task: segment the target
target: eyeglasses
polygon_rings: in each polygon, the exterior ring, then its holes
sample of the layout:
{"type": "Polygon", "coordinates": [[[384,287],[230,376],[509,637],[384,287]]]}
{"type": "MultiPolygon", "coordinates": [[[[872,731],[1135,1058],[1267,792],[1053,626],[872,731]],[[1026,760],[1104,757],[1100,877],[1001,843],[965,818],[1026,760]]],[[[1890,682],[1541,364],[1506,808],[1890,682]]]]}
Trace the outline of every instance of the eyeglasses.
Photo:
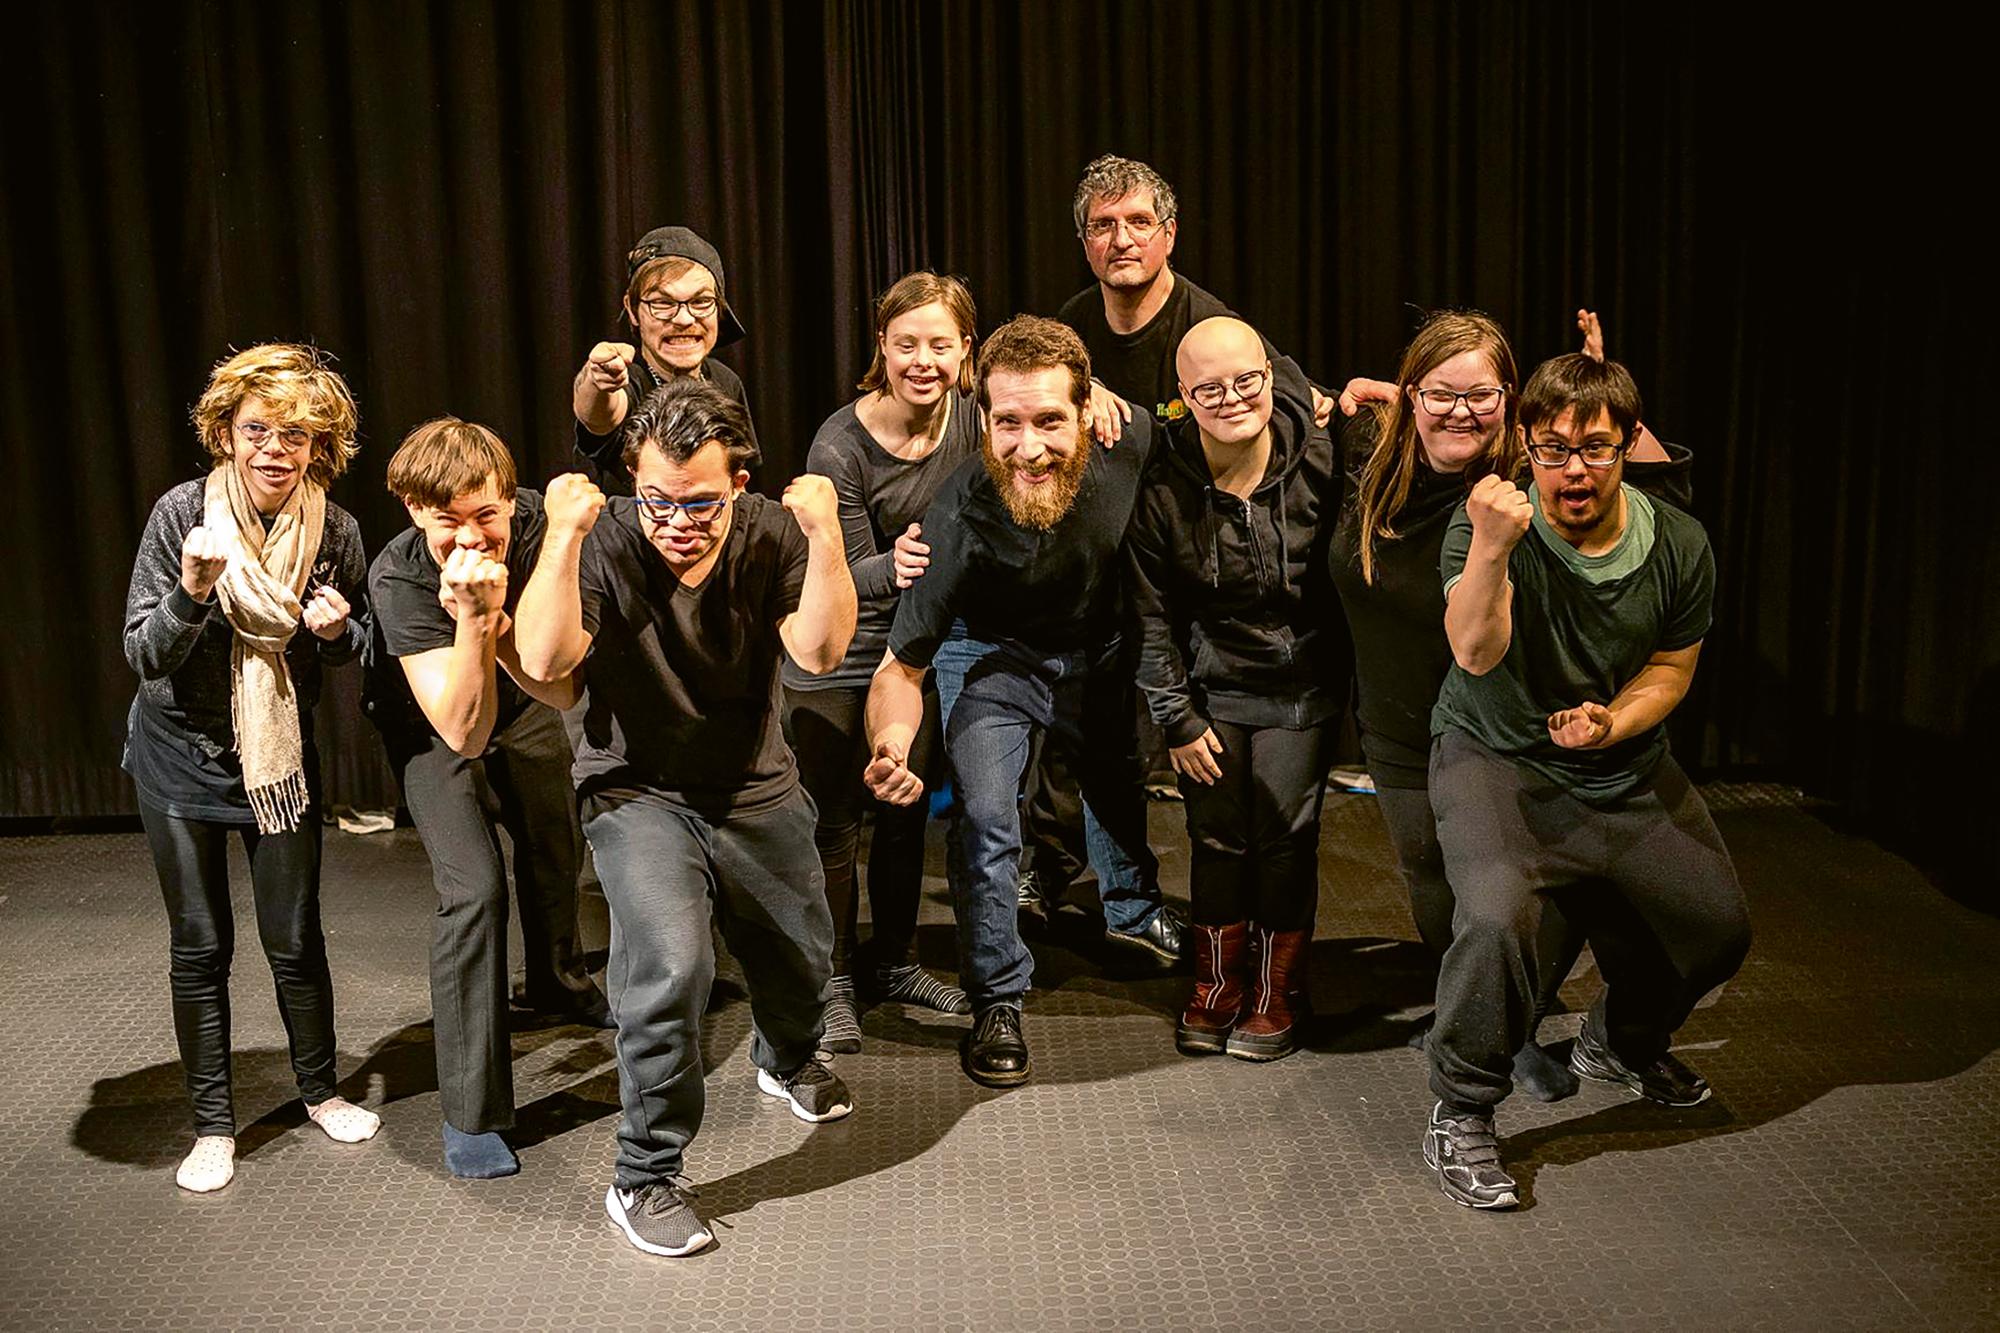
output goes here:
{"type": "Polygon", "coordinates": [[[1145,245],[1165,224],[1165,220],[1142,215],[1123,219],[1113,218],[1096,218],[1085,224],[1084,233],[1088,239],[1095,241],[1109,240],[1114,234],[1121,224],[1135,244],[1145,245]]]}
{"type": "Polygon", "coordinates": [[[677,513],[684,517],[692,526],[705,527],[712,524],[729,502],[728,498],[697,500],[678,502],[638,494],[634,500],[650,521],[660,525],[669,524],[677,513]]]}
{"type": "Polygon", "coordinates": [[[1428,412],[1439,417],[1450,415],[1461,401],[1473,415],[1484,415],[1496,409],[1504,396],[1504,390],[1496,386],[1479,386],[1462,393],[1441,388],[1419,389],[1416,396],[1428,412]]]}
{"type": "Polygon", "coordinates": [[[241,437],[254,448],[263,448],[275,435],[288,452],[297,452],[311,444],[312,436],[306,429],[295,426],[275,428],[261,421],[236,422],[235,428],[241,437]]]}
{"type": "Polygon", "coordinates": [[[1576,447],[1553,442],[1528,444],[1527,452],[1535,465],[1552,468],[1565,468],[1571,455],[1579,455],[1587,467],[1602,468],[1612,466],[1624,452],[1626,447],[1623,443],[1590,442],[1576,447]]]}
{"type": "Polygon", "coordinates": [[[1253,400],[1261,394],[1272,373],[1267,367],[1240,374],[1230,381],[1210,381],[1195,385],[1187,391],[1187,396],[1200,407],[1210,410],[1222,407],[1232,389],[1240,399],[1246,402],[1253,400]]]}
{"type": "Polygon", "coordinates": [[[696,320],[706,320],[715,314],[719,304],[718,298],[712,293],[703,293],[685,300],[677,300],[670,298],[644,298],[639,303],[648,313],[661,322],[667,322],[677,317],[680,311],[685,310],[696,320]]]}

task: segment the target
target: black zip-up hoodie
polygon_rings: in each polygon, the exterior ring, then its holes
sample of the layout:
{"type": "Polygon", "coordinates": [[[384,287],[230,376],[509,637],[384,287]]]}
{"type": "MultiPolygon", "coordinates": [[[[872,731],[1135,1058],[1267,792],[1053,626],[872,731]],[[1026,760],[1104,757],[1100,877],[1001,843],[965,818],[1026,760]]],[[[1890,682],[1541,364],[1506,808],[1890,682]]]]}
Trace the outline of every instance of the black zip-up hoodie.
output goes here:
{"type": "Polygon", "coordinates": [[[1247,502],[1215,487],[1193,418],[1174,423],[1141,484],[1125,548],[1132,599],[1140,630],[1138,681],[1169,745],[1190,744],[1216,719],[1240,726],[1303,728],[1329,722],[1345,707],[1350,667],[1346,631],[1329,580],[1325,549],[1340,505],[1342,479],[1328,431],[1313,422],[1310,385],[1291,359],[1275,356],[1271,452],[1264,476],[1247,502]]]}

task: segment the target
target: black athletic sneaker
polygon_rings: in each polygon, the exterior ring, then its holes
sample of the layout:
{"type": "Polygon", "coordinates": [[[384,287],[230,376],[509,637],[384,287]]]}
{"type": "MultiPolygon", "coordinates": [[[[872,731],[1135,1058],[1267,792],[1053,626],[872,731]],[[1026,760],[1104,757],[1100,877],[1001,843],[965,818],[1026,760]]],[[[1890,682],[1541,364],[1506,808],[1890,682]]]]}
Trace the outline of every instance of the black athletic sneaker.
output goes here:
{"type": "Polygon", "coordinates": [[[1692,1107],[1705,1101],[1712,1093],[1707,1082],[1670,1053],[1663,1054],[1658,1060],[1639,1070],[1630,1069],[1604,1044],[1594,1036],[1590,1022],[1586,1022],[1580,1031],[1571,1054],[1570,1067],[1579,1076],[1624,1087],[1642,1097],[1670,1107],[1692,1107]]]}
{"type": "Polygon", "coordinates": [[[1430,1116],[1423,1147],[1424,1160],[1436,1173],[1440,1188],[1447,1197],[1467,1207],[1485,1210],[1509,1209],[1518,1205],[1518,1186],[1502,1165],[1491,1115],[1447,1118],[1439,1101],[1430,1116]]]}
{"type": "Polygon", "coordinates": [[[712,1243],[713,1237],[688,1200],[689,1191],[673,1182],[659,1181],[630,1192],[620,1190],[615,1183],[606,1191],[605,1208],[610,1219],[622,1230],[631,1244],[647,1253],[669,1257],[690,1255],[712,1243]]]}
{"type": "Polygon", "coordinates": [[[794,1115],[803,1120],[816,1123],[840,1119],[853,1111],[853,1099],[844,1083],[815,1057],[788,1074],[780,1075],[759,1068],[757,1079],[759,1089],[767,1095],[787,1102],[794,1115]]]}

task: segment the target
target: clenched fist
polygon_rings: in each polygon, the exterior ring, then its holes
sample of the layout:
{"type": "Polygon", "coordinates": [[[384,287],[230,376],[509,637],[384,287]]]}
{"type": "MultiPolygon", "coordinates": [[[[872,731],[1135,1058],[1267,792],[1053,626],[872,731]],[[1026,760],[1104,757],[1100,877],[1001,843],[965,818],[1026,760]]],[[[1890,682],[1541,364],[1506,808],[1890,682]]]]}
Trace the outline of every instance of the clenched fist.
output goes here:
{"type": "Polygon", "coordinates": [[[1509,552],[1528,531],[1533,510],[1533,501],[1512,482],[1496,475],[1487,475],[1475,485],[1467,498],[1466,507],[1474,529],[1474,541],[1497,553],[1509,552]]]}
{"type": "Polygon", "coordinates": [[[924,786],[921,778],[907,767],[906,756],[895,753],[888,743],[879,743],[874,748],[873,755],[863,774],[864,785],[875,798],[891,805],[906,806],[914,803],[923,792],[924,786]]]}
{"type": "Polygon", "coordinates": [[[1552,742],[1564,748],[1581,749],[1602,747],[1610,742],[1613,726],[1613,717],[1607,706],[1593,702],[1586,702],[1578,707],[1559,711],[1549,716],[1547,726],[1552,742]]]}
{"type": "Polygon", "coordinates": [[[787,485],[782,497],[783,506],[792,513],[800,529],[809,541],[824,537],[839,540],[838,501],[832,482],[824,476],[808,473],[797,477],[787,485]]]}
{"type": "Polygon", "coordinates": [[[305,627],[324,640],[333,641],[340,639],[345,631],[351,608],[339,591],[330,585],[321,587],[304,606],[301,619],[305,627]]]}
{"type": "Polygon", "coordinates": [[[440,600],[456,619],[497,616],[503,611],[507,588],[507,567],[476,550],[460,548],[452,551],[441,571],[440,600]]]}
{"type": "Polygon", "coordinates": [[[552,479],[544,492],[544,512],[550,532],[563,531],[580,537],[591,530],[605,504],[605,497],[601,490],[582,473],[564,473],[552,479]]]}
{"type": "Polygon", "coordinates": [[[921,524],[911,523],[906,530],[895,539],[892,550],[892,563],[895,587],[907,590],[928,568],[930,549],[929,544],[921,540],[921,524]]]}
{"type": "Polygon", "coordinates": [[[630,365],[637,355],[637,349],[632,345],[619,342],[599,342],[591,349],[584,368],[587,380],[592,387],[604,393],[610,393],[627,387],[630,379],[630,365]]]}
{"type": "Polygon", "coordinates": [[[181,551],[181,583],[185,591],[197,601],[205,602],[227,566],[227,542],[199,525],[190,529],[184,539],[181,551]]]}

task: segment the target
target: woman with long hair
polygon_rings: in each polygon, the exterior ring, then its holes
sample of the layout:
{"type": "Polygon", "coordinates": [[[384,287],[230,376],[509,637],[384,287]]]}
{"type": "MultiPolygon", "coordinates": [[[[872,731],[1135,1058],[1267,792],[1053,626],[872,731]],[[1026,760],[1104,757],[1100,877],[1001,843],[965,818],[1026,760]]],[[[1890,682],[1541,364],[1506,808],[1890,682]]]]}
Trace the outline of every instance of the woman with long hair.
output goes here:
{"type": "Polygon", "coordinates": [[[124,625],[125,656],[142,680],[130,713],[123,767],[132,775],[168,914],[174,1025],[198,1137],[177,1173],[177,1184],[193,1192],[217,1191],[233,1179],[235,1118],[231,1087],[228,984],[235,936],[227,869],[229,836],[240,836],[250,864],[258,933],[273,976],[296,1083],[310,1119],[337,1142],[359,1142],[376,1134],[379,1118],[336,1095],[332,988],[319,912],[321,830],[313,717],[323,667],[352,661],[363,648],[366,562],[357,523],[325,495],[356,452],[354,400],[340,375],[311,347],[271,343],[239,352],[217,365],[192,415],[211,470],[168,491],[154,506],[135,559],[124,625]]]}

